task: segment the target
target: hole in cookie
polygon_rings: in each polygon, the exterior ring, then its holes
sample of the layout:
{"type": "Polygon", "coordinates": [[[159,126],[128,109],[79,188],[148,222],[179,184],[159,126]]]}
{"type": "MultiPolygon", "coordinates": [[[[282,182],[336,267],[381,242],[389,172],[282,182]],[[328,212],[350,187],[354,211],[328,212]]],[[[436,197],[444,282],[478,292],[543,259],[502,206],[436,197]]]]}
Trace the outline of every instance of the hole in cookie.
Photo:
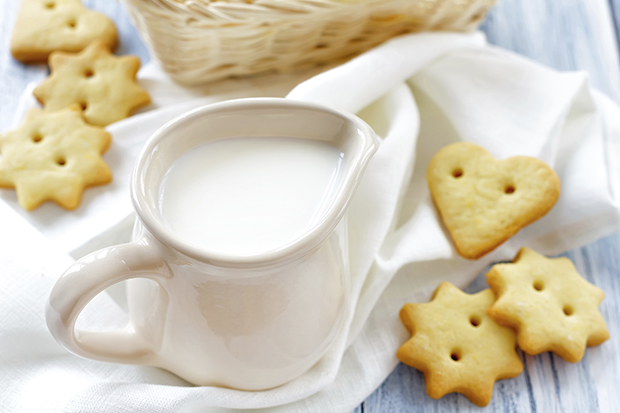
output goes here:
{"type": "Polygon", "coordinates": [[[57,164],[61,166],[64,166],[66,163],[66,159],[63,157],[59,157],[56,161],[57,164]]]}
{"type": "Polygon", "coordinates": [[[453,349],[450,356],[453,361],[458,361],[460,360],[462,356],[461,355],[461,351],[458,349],[453,349]]]}
{"type": "Polygon", "coordinates": [[[511,194],[515,192],[515,187],[511,185],[507,185],[509,186],[506,186],[504,192],[507,194],[511,194]]]}
{"type": "Polygon", "coordinates": [[[90,69],[86,69],[84,73],[84,76],[88,78],[92,77],[93,75],[94,77],[94,71],[90,69]]]}
{"type": "Polygon", "coordinates": [[[50,9],[54,9],[55,7],[55,3],[53,2],[49,2],[45,3],[45,8],[50,9]]]}
{"type": "Polygon", "coordinates": [[[542,291],[544,289],[544,285],[542,281],[535,281],[533,284],[533,288],[537,291],[542,291]]]}
{"type": "Polygon", "coordinates": [[[87,109],[88,105],[86,102],[83,101],[79,103],[80,106],[83,111],[85,111],[87,109]]]}
{"type": "Polygon", "coordinates": [[[71,20],[67,22],[68,27],[73,28],[75,28],[77,24],[75,20],[71,20]]]}
{"type": "Polygon", "coordinates": [[[452,176],[455,178],[459,178],[463,176],[463,170],[459,168],[456,169],[452,171],[452,176]]]}
{"type": "Polygon", "coordinates": [[[565,305],[563,308],[563,311],[566,316],[571,316],[574,312],[573,308],[569,305],[565,305]]]}
{"type": "Polygon", "coordinates": [[[469,21],[473,23],[483,18],[484,16],[484,12],[479,12],[470,17],[469,21]]]}
{"type": "Polygon", "coordinates": [[[36,143],[38,143],[42,141],[43,137],[39,134],[35,134],[32,138],[32,141],[36,143]]]}
{"type": "Polygon", "coordinates": [[[477,327],[479,326],[481,322],[481,318],[479,316],[475,315],[473,316],[471,316],[469,320],[472,326],[477,327]]]}

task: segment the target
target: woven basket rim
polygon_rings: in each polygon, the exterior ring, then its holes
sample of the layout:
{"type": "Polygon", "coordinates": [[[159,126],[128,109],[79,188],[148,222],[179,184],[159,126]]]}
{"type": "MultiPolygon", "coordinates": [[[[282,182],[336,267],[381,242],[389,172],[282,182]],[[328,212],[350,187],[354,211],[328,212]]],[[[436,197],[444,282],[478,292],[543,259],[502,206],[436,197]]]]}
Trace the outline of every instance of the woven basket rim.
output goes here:
{"type": "Polygon", "coordinates": [[[185,15],[192,23],[201,22],[199,23],[209,22],[213,24],[227,24],[275,21],[290,19],[303,18],[333,11],[346,7],[365,7],[370,3],[380,3],[386,0],[255,0],[248,2],[240,0],[129,0],[138,4],[143,12],[150,12],[154,14],[173,13],[185,15]]]}
{"type": "Polygon", "coordinates": [[[352,57],[397,35],[416,31],[441,30],[472,30],[497,0],[123,0],[133,20],[144,38],[153,56],[176,81],[183,84],[200,84],[232,76],[245,76],[268,72],[290,73],[310,66],[352,57]]]}

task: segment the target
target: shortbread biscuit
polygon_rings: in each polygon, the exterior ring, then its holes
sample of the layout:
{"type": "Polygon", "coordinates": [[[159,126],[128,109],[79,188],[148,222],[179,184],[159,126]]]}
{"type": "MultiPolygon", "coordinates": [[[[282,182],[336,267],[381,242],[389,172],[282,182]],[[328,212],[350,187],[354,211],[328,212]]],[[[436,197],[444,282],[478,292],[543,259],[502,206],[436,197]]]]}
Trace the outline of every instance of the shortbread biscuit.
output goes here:
{"type": "Polygon", "coordinates": [[[135,56],[114,56],[102,42],[95,42],[90,45],[79,54],[72,54],[61,52],[52,53],[49,61],[51,72],[50,76],[34,90],[34,94],[46,110],[54,111],[62,109],[72,104],[78,104],[82,107],[86,121],[91,124],[99,126],[104,126],[130,116],[134,111],[150,102],[149,94],[136,82],[136,74],[140,66],[139,58],[135,56]]]}
{"type": "Polygon", "coordinates": [[[397,356],[402,362],[424,372],[427,392],[430,397],[437,399],[448,393],[455,392],[461,393],[478,406],[486,406],[490,401],[495,381],[518,376],[524,368],[516,350],[516,334],[512,329],[501,326],[487,316],[486,311],[495,300],[493,292],[489,289],[472,295],[466,294],[448,282],[443,282],[436,290],[430,303],[420,304],[406,304],[399,313],[403,323],[412,336],[397,352],[397,356]]]}
{"type": "Polygon", "coordinates": [[[11,44],[11,52],[14,58],[25,63],[46,62],[51,52],[56,51],[79,52],[92,42],[96,40],[102,41],[108,49],[113,50],[117,47],[117,31],[112,21],[104,15],[85,8],[79,0],[22,0],[20,11],[17,18],[11,44]]]}
{"type": "Polygon", "coordinates": [[[467,259],[477,259],[494,249],[524,227],[540,218],[548,212],[558,199],[560,192],[560,181],[554,171],[545,163],[535,158],[519,156],[497,161],[484,149],[474,144],[466,142],[459,142],[442,148],[432,159],[427,170],[427,181],[435,204],[453,240],[458,253],[467,259]]]}
{"type": "Polygon", "coordinates": [[[16,188],[18,203],[27,210],[34,209],[46,200],[51,200],[71,211],[79,206],[84,188],[111,182],[111,171],[101,157],[110,144],[111,136],[101,128],[88,125],[83,120],[79,106],[73,106],[60,111],[52,113],[33,108],[27,115],[24,123],[14,130],[0,136],[0,188],[16,188]]]}
{"type": "Polygon", "coordinates": [[[603,291],[580,276],[571,261],[567,258],[549,259],[527,248],[522,248],[517,255],[512,264],[496,264],[486,275],[487,281],[497,296],[497,301],[488,309],[488,313],[496,322],[517,329],[519,347],[526,353],[534,355],[542,352],[551,351],[570,362],[577,362],[583,357],[586,346],[594,346],[600,344],[609,338],[609,333],[598,307],[604,297],[603,291]]]}

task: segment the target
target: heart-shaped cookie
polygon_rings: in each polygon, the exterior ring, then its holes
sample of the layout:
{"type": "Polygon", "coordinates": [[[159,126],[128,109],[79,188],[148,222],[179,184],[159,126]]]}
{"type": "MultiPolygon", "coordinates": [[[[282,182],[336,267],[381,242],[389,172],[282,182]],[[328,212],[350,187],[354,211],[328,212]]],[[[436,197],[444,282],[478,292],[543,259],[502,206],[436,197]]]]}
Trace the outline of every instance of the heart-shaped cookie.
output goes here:
{"type": "Polygon", "coordinates": [[[116,29],[112,21],[104,15],[85,8],[79,0],[22,0],[20,11],[17,18],[11,45],[11,52],[14,58],[25,63],[45,62],[52,51],[79,52],[94,40],[101,40],[112,52],[117,46],[117,34],[116,29]]]}
{"type": "Polygon", "coordinates": [[[503,160],[497,160],[483,148],[469,142],[459,142],[442,148],[432,159],[427,170],[427,181],[434,201],[460,255],[469,259],[477,259],[494,249],[521,229],[545,215],[552,207],[559,197],[561,184],[556,174],[547,164],[533,157],[518,156],[503,160]]]}

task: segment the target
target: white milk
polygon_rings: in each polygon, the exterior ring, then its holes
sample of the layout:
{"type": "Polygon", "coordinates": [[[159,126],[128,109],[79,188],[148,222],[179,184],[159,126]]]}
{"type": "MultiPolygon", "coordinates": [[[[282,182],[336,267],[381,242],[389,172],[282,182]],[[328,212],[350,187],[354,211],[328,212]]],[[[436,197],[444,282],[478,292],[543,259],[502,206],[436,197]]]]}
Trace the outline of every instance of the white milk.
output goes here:
{"type": "Polygon", "coordinates": [[[173,232],[185,241],[207,250],[238,255],[252,255],[276,249],[293,241],[305,233],[326,211],[333,199],[334,192],[340,181],[344,154],[335,146],[314,140],[276,137],[259,137],[255,138],[230,138],[203,144],[184,154],[174,162],[164,178],[160,188],[160,207],[164,221],[173,232]]]}

